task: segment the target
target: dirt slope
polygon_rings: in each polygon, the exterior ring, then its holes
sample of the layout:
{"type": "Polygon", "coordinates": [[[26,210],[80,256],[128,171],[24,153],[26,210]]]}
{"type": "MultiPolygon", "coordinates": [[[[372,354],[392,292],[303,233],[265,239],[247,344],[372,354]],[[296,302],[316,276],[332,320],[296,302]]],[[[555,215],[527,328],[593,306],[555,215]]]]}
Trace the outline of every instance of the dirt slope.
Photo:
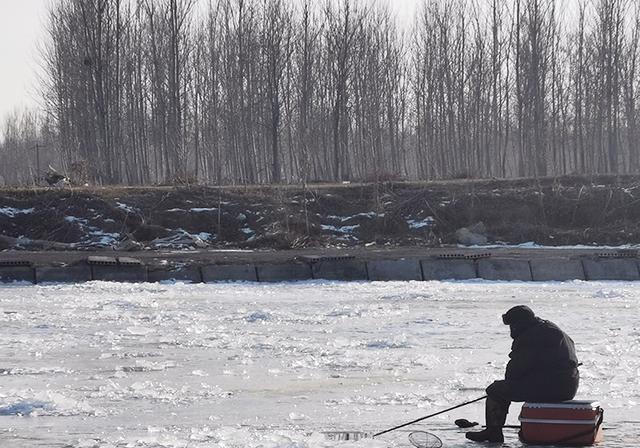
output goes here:
{"type": "Polygon", "coordinates": [[[113,187],[74,189],[0,189],[0,249],[79,249],[116,248],[121,250],[207,248],[262,248],[285,249],[309,247],[402,246],[428,246],[457,243],[456,230],[482,222],[489,243],[517,244],[530,241],[544,245],[616,245],[640,243],[640,175],[507,180],[450,181],[444,182],[329,185],[230,188],[182,187],[130,188],[113,187]]]}

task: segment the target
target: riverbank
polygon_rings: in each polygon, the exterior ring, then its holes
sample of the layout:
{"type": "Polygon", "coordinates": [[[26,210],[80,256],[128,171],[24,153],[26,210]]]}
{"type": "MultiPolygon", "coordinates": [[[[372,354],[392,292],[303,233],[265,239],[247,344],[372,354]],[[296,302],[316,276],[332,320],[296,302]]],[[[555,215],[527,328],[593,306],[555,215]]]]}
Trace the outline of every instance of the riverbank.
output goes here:
{"type": "Polygon", "coordinates": [[[379,248],[436,247],[478,242],[482,244],[515,245],[530,242],[547,246],[579,245],[596,246],[617,246],[640,243],[640,176],[559,177],[557,178],[502,180],[459,180],[423,183],[396,183],[253,187],[110,187],[71,189],[0,189],[0,250],[62,251],[113,250],[136,252],[144,251],[206,249],[266,250],[379,248]]]}
{"type": "Polygon", "coordinates": [[[144,281],[180,280],[200,282],[227,280],[274,281],[316,279],[361,280],[414,280],[482,278],[504,280],[639,279],[636,248],[640,241],[640,176],[563,177],[559,178],[502,180],[459,180],[424,183],[398,183],[252,187],[110,187],[71,189],[3,189],[0,193],[0,277],[5,281],[77,281],[100,280],[144,281]]]}

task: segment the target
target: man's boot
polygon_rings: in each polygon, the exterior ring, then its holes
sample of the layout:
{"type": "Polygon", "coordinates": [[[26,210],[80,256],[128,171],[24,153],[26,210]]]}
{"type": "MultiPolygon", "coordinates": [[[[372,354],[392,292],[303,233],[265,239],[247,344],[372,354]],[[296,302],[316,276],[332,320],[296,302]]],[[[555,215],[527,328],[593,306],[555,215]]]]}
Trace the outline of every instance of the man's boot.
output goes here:
{"type": "Polygon", "coordinates": [[[465,434],[466,438],[478,442],[500,443],[504,442],[504,437],[502,431],[502,429],[506,421],[506,418],[510,402],[501,401],[491,397],[488,397],[486,401],[486,409],[485,407],[487,427],[483,430],[478,432],[469,432],[465,434]]]}
{"type": "Polygon", "coordinates": [[[473,441],[480,442],[500,443],[504,442],[504,438],[501,427],[497,428],[493,427],[488,427],[482,431],[476,432],[468,432],[465,434],[466,438],[473,441]]]}

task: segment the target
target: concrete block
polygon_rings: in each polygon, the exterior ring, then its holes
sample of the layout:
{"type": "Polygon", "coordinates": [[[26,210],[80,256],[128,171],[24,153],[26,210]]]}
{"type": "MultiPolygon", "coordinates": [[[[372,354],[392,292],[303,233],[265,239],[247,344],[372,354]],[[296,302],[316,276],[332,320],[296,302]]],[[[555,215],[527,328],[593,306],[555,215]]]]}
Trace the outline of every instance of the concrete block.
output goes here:
{"type": "Polygon", "coordinates": [[[313,278],[310,265],[305,263],[285,263],[281,264],[268,264],[258,265],[257,268],[258,281],[263,282],[271,282],[294,281],[308,280],[313,278]]]}
{"type": "Polygon", "coordinates": [[[339,280],[349,281],[360,280],[367,280],[367,271],[365,261],[349,260],[340,260],[336,261],[330,260],[322,260],[311,264],[313,279],[339,280]]]}
{"type": "Polygon", "coordinates": [[[24,282],[28,282],[35,283],[35,273],[33,268],[29,266],[0,266],[0,283],[24,282]]]}
{"type": "Polygon", "coordinates": [[[223,281],[244,281],[257,282],[258,280],[255,265],[209,265],[202,267],[202,277],[204,282],[207,283],[223,281]]]}
{"type": "Polygon", "coordinates": [[[478,262],[478,277],[489,280],[520,281],[531,281],[532,277],[529,262],[528,260],[514,259],[504,259],[491,258],[487,259],[480,259],[478,262]]]}
{"type": "Polygon", "coordinates": [[[200,269],[198,266],[188,266],[172,270],[149,270],[147,274],[147,281],[150,282],[155,283],[163,281],[177,281],[191,283],[202,283],[202,277],[200,269]]]}
{"type": "Polygon", "coordinates": [[[83,264],[82,265],[66,266],[48,266],[36,267],[35,271],[37,283],[77,283],[89,281],[92,279],[92,275],[90,266],[83,264]]]}
{"type": "Polygon", "coordinates": [[[419,260],[415,259],[400,259],[398,260],[376,260],[367,262],[367,268],[369,280],[374,281],[391,281],[396,280],[401,281],[422,280],[422,273],[419,260]]]}
{"type": "Polygon", "coordinates": [[[467,259],[429,259],[427,260],[422,260],[421,263],[424,280],[464,280],[477,278],[476,264],[473,260],[467,259]]]}
{"type": "Polygon", "coordinates": [[[118,260],[114,257],[104,256],[90,256],[86,258],[89,265],[107,265],[114,266],[118,264],[118,260]]]}
{"type": "Polygon", "coordinates": [[[124,266],[137,266],[142,265],[142,263],[139,259],[130,257],[118,257],[117,260],[119,265],[124,266]]]}
{"type": "Polygon", "coordinates": [[[586,280],[640,280],[640,274],[638,268],[638,262],[633,259],[593,259],[583,258],[582,262],[584,269],[586,280]]]}
{"type": "Polygon", "coordinates": [[[121,282],[130,282],[134,283],[145,282],[147,281],[147,272],[146,267],[139,265],[128,266],[114,265],[91,265],[92,280],[100,281],[121,282]]]}
{"type": "Polygon", "coordinates": [[[546,259],[534,259],[530,260],[532,279],[535,281],[558,281],[581,280],[585,280],[585,273],[581,261],[576,259],[544,258],[546,259]]]}
{"type": "Polygon", "coordinates": [[[91,269],[92,280],[101,281],[124,282],[147,282],[147,269],[138,259],[127,257],[121,257],[118,259],[114,257],[102,256],[91,256],[87,258],[87,262],[91,269]]]}

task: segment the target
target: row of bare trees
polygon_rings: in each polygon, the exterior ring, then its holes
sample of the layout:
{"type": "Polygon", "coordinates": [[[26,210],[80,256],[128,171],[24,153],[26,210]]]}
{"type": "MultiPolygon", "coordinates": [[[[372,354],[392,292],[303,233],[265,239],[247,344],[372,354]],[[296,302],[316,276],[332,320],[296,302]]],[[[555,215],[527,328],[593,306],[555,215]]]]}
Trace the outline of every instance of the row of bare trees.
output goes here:
{"type": "MultiPolygon", "coordinates": [[[[193,181],[219,184],[469,177],[549,176],[570,173],[628,173],[640,169],[639,88],[640,3],[630,0],[425,0],[410,27],[400,27],[388,3],[352,0],[56,0],[50,11],[44,55],[46,75],[43,87],[47,145],[55,149],[62,165],[85,160],[94,182],[136,184],[193,181]]],[[[10,153],[11,140],[4,138],[0,151],[10,153]]]]}
{"type": "Polygon", "coordinates": [[[12,113],[5,117],[0,130],[0,185],[32,185],[50,164],[57,164],[60,159],[57,153],[52,147],[56,137],[51,132],[53,128],[50,123],[44,122],[41,114],[26,110],[21,110],[12,113]]]}

